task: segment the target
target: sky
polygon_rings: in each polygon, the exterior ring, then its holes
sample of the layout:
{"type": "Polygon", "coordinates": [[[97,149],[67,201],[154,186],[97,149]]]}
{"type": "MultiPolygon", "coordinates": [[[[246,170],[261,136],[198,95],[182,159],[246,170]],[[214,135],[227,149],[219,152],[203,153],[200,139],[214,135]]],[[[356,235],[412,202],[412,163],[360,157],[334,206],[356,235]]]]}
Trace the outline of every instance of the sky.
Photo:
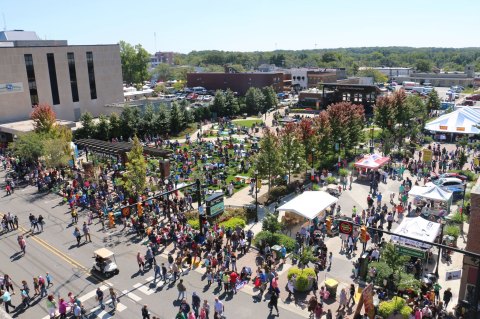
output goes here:
{"type": "Polygon", "coordinates": [[[114,0],[85,0],[81,1],[49,0],[0,0],[0,26],[3,31],[5,24],[7,30],[19,29],[37,32],[42,39],[68,40],[68,44],[112,44],[123,40],[134,45],[140,44],[151,53],[158,51],[171,51],[184,53],[203,50],[245,51],[269,51],[284,49],[298,50],[302,49],[379,46],[446,47],[479,47],[480,20],[478,16],[480,5],[479,0],[404,0],[400,1],[378,0],[248,0],[144,0],[136,1],[114,0]]]}

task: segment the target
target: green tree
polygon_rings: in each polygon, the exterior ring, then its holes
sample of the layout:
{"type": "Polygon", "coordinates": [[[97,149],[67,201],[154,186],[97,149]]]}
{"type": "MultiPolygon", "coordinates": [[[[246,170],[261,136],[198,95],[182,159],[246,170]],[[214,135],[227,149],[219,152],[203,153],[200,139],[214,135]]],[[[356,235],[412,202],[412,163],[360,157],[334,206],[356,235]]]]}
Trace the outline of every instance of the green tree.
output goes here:
{"type": "Polygon", "coordinates": [[[190,108],[186,103],[182,103],[180,106],[180,110],[182,117],[183,121],[182,122],[182,129],[186,129],[187,128],[189,124],[193,122],[193,117],[191,113],[190,108]]]}
{"type": "Polygon", "coordinates": [[[180,112],[178,104],[174,102],[171,107],[170,114],[170,131],[175,134],[180,132],[183,126],[183,114],[180,112]]]}
{"type": "Polygon", "coordinates": [[[305,268],[310,262],[314,263],[319,259],[314,254],[313,248],[310,246],[304,246],[299,253],[295,253],[291,256],[298,261],[299,268],[301,269],[305,268]]]}
{"type": "Polygon", "coordinates": [[[240,110],[240,106],[237,97],[235,97],[234,92],[229,89],[228,88],[225,94],[225,104],[226,112],[225,112],[227,116],[233,116],[239,114],[240,110]]]}
{"type": "Polygon", "coordinates": [[[132,195],[143,192],[145,188],[146,182],[146,177],[147,165],[145,159],[143,155],[143,147],[138,138],[134,135],[131,151],[127,153],[127,159],[125,177],[125,183],[124,185],[128,193],[132,195]]]}
{"type": "Polygon", "coordinates": [[[113,113],[109,116],[110,136],[110,137],[117,138],[121,136],[122,135],[122,131],[120,119],[117,113],[113,113]]]}
{"type": "Polygon", "coordinates": [[[277,216],[274,214],[270,212],[268,212],[265,216],[262,222],[262,230],[268,231],[273,234],[276,233],[281,230],[282,226],[282,225],[278,220],[277,216]]]}
{"type": "Polygon", "coordinates": [[[261,111],[265,109],[265,97],[260,89],[252,87],[250,87],[247,91],[245,97],[245,101],[247,113],[256,115],[257,114],[263,112],[261,111]]]}
{"type": "Polygon", "coordinates": [[[173,74],[172,67],[169,65],[165,63],[161,63],[156,66],[152,72],[152,76],[158,80],[164,82],[168,80],[172,80],[173,78],[173,74]]]}
{"type": "Polygon", "coordinates": [[[301,169],[305,166],[305,153],[296,130],[295,124],[289,123],[284,127],[280,133],[280,149],[282,156],[282,165],[283,169],[286,173],[288,178],[288,183],[290,183],[291,172],[297,171],[301,169]]]}
{"type": "Polygon", "coordinates": [[[132,136],[136,134],[138,129],[140,118],[138,108],[129,106],[125,106],[123,110],[120,115],[120,126],[122,130],[121,135],[125,140],[132,136]]]}
{"type": "Polygon", "coordinates": [[[45,139],[43,143],[44,152],[43,157],[45,161],[46,166],[50,168],[60,168],[66,166],[70,157],[68,153],[66,153],[64,147],[59,147],[59,145],[63,145],[64,141],[60,139],[45,139]]]}
{"type": "Polygon", "coordinates": [[[82,138],[93,138],[97,136],[96,131],[96,126],[93,120],[93,118],[92,114],[87,111],[87,112],[83,113],[80,118],[81,126],[82,127],[77,130],[77,136],[78,136],[82,138]]]}
{"type": "Polygon", "coordinates": [[[39,133],[43,133],[50,134],[55,129],[56,123],[56,115],[52,108],[49,104],[40,104],[34,108],[30,116],[31,120],[33,120],[33,124],[35,132],[39,133]]]}
{"type": "Polygon", "coordinates": [[[273,177],[279,175],[281,172],[282,163],[281,160],[280,145],[278,137],[269,129],[267,127],[264,131],[263,137],[260,142],[260,150],[256,158],[256,167],[259,173],[259,177],[268,179],[268,193],[270,193],[271,186],[273,177]]]}
{"type": "Polygon", "coordinates": [[[216,113],[217,117],[222,117],[227,114],[226,113],[226,101],[225,96],[221,90],[217,90],[214,97],[214,100],[210,107],[211,112],[216,113]]]}
{"type": "Polygon", "coordinates": [[[375,83],[383,83],[387,81],[388,79],[389,78],[378,70],[371,68],[367,68],[369,69],[365,69],[358,71],[357,76],[364,77],[372,77],[375,83]]]}
{"type": "Polygon", "coordinates": [[[169,114],[166,105],[162,103],[159,106],[156,118],[155,119],[155,128],[156,132],[162,135],[169,133],[170,129],[170,123],[169,114]]]}
{"type": "Polygon", "coordinates": [[[415,67],[417,71],[422,72],[430,72],[432,68],[432,63],[429,61],[425,59],[420,59],[415,63],[415,67]]]}
{"type": "Polygon", "coordinates": [[[119,44],[120,48],[120,53],[122,68],[123,79],[125,82],[134,84],[136,83],[140,83],[148,78],[148,65],[150,61],[150,54],[139,44],[134,46],[121,40],[119,44]]]}
{"type": "Polygon", "coordinates": [[[140,120],[140,129],[139,131],[143,134],[153,135],[155,132],[155,123],[156,117],[153,106],[152,104],[148,103],[146,106],[142,116],[140,120]]]}
{"type": "Polygon", "coordinates": [[[44,155],[44,145],[43,143],[44,135],[40,133],[34,132],[26,132],[18,135],[17,139],[14,140],[9,146],[10,149],[16,157],[18,157],[28,162],[35,162],[44,155]]]}
{"type": "Polygon", "coordinates": [[[431,112],[432,110],[436,110],[440,109],[441,103],[438,93],[434,88],[428,95],[426,103],[427,108],[428,112],[431,112]]]}
{"type": "Polygon", "coordinates": [[[109,120],[106,116],[102,114],[102,115],[99,116],[99,121],[96,127],[96,134],[98,139],[106,140],[110,140],[111,134],[111,130],[109,120]]]}
{"type": "Polygon", "coordinates": [[[270,109],[276,109],[276,108],[278,104],[278,99],[277,95],[272,86],[267,86],[262,89],[262,92],[264,96],[264,107],[262,111],[263,112],[265,112],[270,109]]]}

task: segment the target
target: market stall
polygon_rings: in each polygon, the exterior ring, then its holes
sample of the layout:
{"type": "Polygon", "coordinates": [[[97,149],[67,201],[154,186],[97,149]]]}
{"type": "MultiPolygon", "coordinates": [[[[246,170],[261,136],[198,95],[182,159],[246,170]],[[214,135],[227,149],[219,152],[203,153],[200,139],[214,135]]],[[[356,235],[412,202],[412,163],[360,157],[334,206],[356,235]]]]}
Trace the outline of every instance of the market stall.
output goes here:
{"type": "Polygon", "coordinates": [[[326,216],[325,210],[337,202],[338,198],[330,195],[326,192],[320,191],[306,191],[278,208],[279,214],[279,219],[289,222],[294,221],[303,222],[312,220],[316,217],[320,220],[324,220],[326,216]]]}
{"type": "Polygon", "coordinates": [[[480,122],[480,112],[470,108],[464,107],[453,112],[445,114],[430,122],[425,125],[425,129],[434,132],[454,133],[465,134],[476,134],[480,133],[480,129],[477,127],[480,122]]]}
{"type": "Polygon", "coordinates": [[[382,167],[390,161],[390,157],[384,157],[378,154],[372,154],[364,157],[356,162],[355,163],[354,165],[357,169],[357,177],[361,179],[362,178],[367,178],[370,171],[375,171],[382,167]]]}
{"type": "Polygon", "coordinates": [[[436,239],[440,232],[441,224],[435,222],[429,221],[421,217],[415,217],[413,218],[405,218],[399,226],[395,229],[391,238],[393,241],[403,245],[415,247],[425,249],[430,249],[431,245],[421,242],[413,240],[416,239],[431,243],[435,242],[436,239]],[[400,236],[401,235],[408,236],[414,239],[408,239],[400,236]]]}
{"type": "Polygon", "coordinates": [[[453,193],[447,191],[432,183],[428,183],[427,185],[423,186],[415,186],[409,191],[408,195],[414,197],[414,201],[413,202],[416,207],[420,208],[422,214],[426,216],[446,216],[449,214],[452,201],[453,193]]]}

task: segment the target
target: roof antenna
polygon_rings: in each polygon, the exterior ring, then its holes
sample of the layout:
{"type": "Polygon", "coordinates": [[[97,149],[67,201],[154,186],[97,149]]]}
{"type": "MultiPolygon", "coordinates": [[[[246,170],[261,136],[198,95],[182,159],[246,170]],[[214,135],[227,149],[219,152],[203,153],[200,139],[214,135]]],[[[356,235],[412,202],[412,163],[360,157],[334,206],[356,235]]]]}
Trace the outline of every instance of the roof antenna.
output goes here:
{"type": "Polygon", "coordinates": [[[154,40],[155,54],[157,51],[157,45],[156,36],[156,32],[154,32],[154,40]]]}
{"type": "Polygon", "coordinates": [[[4,31],[7,31],[7,27],[6,22],[5,15],[3,12],[2,14],[4,25],[4,31]]]}

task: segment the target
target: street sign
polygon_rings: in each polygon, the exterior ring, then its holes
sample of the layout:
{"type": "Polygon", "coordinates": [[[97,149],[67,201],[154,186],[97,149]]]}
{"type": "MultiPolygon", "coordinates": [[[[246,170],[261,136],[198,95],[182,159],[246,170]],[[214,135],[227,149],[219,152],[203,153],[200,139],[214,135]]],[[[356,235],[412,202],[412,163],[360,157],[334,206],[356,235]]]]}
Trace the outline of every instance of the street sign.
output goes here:
{"type": "Polygon", "coordinates": [[[209,217],[214,217],[223,213],[224,211],[224,194],[222,193],[216,193],[205,199],[207,200],[205,201],[206,211],[206,215],[209,217]]]}
{"type": "Polygon", "coordinates": [[[398,253],[403,255],[420,258],[422,259],[426,259],[426,252],[419,249],[417,249],[400,245],[395,245],[395,248],[398,253]]]}
{"type": "Polygon", "coordinates": [[[339,224],[339,232],[347,235],[351,235],[353,231],[353,224],[352,222],[344,221],[340,221],[339,224]]]}

